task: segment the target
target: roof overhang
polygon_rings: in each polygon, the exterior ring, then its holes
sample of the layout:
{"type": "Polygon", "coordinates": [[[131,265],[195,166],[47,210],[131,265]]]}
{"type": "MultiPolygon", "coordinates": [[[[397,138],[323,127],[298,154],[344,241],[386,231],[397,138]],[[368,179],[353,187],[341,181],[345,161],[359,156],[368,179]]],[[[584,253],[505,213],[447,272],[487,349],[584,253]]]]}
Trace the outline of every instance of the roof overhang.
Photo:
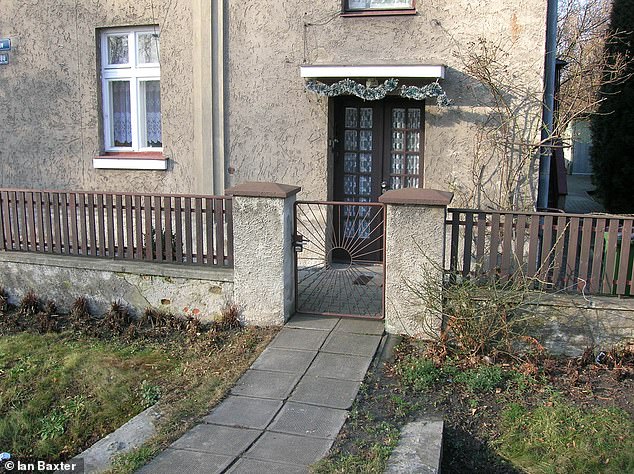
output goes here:
{"type": "Polygon", "coordinates": [[[371,65],[357,66],[335,65],[306,65],[300,67],[301,77],[308,79],[333,78],[423,78],[444,79],[446,67],[443,65],[371,65]]]}

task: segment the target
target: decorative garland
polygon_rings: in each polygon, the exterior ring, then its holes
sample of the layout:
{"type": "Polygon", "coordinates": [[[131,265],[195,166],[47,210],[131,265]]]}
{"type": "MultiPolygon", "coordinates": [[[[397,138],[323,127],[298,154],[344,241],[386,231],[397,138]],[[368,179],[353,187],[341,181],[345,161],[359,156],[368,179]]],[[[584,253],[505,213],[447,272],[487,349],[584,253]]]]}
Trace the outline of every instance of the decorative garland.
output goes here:
{"type": "Polygon", "coordinates": [[[323,96],[332,97],[342,95],[353,95],[366,100],[379,100],[385,98],[387,94],[397,89],[398,83],[398,79],[389,79],[379,86],[373,87],[368,87],[348,78],[330,85],[325,84],[318,81],[308,81],[306,84],[306,89],[319,95],[323,96]]]}
{"type": "MultiPolygon", "coordinates": [[[[393,78],[386,80],[383,84],[373,87],[367,87],[351,79],[347,78],[330,85],[314,80],[308,81],[305,86],[307,90],[322,96],[332,97],[342,95],[353,95],[366,100],[379,100],[385,98],[388,93],[395,91],[398,87],[398,79],[393,78]]],[[[405,98],[416,100],[424,100],[435,96],[438,106],[443,107],[449,106],[451,102],[447,95],[438,82],[435,82],[422,87],[402,85],[400,89],[400,95],[405,98]]]]}
{"type": "Polygon", "coordinates": [[[433,83],[429,84],[422,87],[402,85],[400,92],[401,97],[417,100],[424,100],[427,98],[435,97],[438,107],[446,107],[451,105],[451,101],[443,89],[437,81],[433,83]]]}

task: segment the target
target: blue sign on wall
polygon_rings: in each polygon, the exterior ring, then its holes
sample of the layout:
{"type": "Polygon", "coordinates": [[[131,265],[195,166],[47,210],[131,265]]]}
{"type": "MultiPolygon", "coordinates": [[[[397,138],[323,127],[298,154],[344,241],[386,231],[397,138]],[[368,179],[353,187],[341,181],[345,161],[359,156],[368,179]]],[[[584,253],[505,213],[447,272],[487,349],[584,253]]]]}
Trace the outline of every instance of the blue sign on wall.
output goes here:
{"type": "Polygon", "coordinates": [[[5,39],[0,39],[0,51],[7,51],[11,50],[11,40],[7,38],[5,39]]]}
{"type": "Polygon", "coordinates": [[[9,54],[7,53],[3,53],[1,54],[0,55],[0,65],[5,65],[9,64],[9,54]]]}

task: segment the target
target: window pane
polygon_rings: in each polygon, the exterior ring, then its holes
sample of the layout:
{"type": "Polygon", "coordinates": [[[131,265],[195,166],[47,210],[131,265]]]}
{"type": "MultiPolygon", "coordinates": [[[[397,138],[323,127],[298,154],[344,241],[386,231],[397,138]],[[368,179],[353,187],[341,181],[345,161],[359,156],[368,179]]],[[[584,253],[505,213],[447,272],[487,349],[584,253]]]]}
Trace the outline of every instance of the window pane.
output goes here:
{"type": "Polygon", "coordinates": [[[137,38],[137,44],[138,60],[139,64],[148,64],[159,63],[159,39],[158,34],[150,33],[140,33],[137,38]]]}
{"type": "Polygon", "coordinates": [[[114,146],[119,147],[132,147],[132,141],[131,107],[130,98],[130,81],[110,81],[110,87],[112,106],[112,115],[111,120],[112,138],[114,146]]]}
{"type": "Polygon", "coordinates": [[[404,129],[405,127],[405,109],[399,108],[394,108],[392,114],[392,127],[396,129],[404,129]]]}
{"type": "Polygon", "coordinates": [[[128,45],[128,38],[127,33],[123,35],[111,35],[107,37],[108,51],[108,64],[112,65],[121,64],[126,64],[129,62],[128,58],[129,54],[128,45]]]}
{"type": "Polygon", "coordinates": [[[145,135],[142,146],[151,147],[162,147],[161,111],[160,86],[160,81],[157,80],[153,81],[145,81],[141,82],[140,91],[142,95],[141,99],[144,104],[142,111],[145,115],[142,119],[145,126],[145,135]]]}
{"type": "Polygon", "coordinates": [[[362,128],[372,128],[373,124],[373,109],[369,108],[361,108],[360,111],[361,115],[360,126],[362,128]]]}
{"type": "Polygon", "coordinates": [[[345,127],[348,128],[356,128],[357,126],[357,110],[359,109],[355,108],[347,107],[345,110],[345,127]]]}
{"type": "Polygon", "coordinates": [[[364,130],[360,131],[360,142],[359,149],[364,151],[368,151],[372,150],[372,146],[373,134],[372,130],[364,130]]]}
{"type": "Polygon", "coordinates": [[[373,9],[380,10],[403,9],[408,9],[413,8],[413,0],[348,0],[348,10],[360,10],[373,9]]]}
{"type": "Polygon", "coordinates": [[[354,173],[358,171],[357,162],[357,157],[356,153],[345,153],[344,160],[344,172],[349,173],[354,173]]]}

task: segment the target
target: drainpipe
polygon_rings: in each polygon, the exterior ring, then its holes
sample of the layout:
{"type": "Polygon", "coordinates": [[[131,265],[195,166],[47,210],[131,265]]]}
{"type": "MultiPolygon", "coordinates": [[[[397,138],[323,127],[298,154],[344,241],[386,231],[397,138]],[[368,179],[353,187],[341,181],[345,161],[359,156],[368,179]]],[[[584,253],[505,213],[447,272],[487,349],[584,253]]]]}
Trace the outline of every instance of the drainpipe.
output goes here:
{"type": "Polygon", "coordinates": [[[546,42],[546,47],[544,77],[543,122],[541,137],[543,144],[540,149],[539,176],[539,181],[537,205],[538,208],[544,208],[548,207],[549,196],[550,176],[552,149],[552,136],[554,129],[554,104],[556,61],[558,6],[558,0],[548,0],[547,9],[546,42]]]}

